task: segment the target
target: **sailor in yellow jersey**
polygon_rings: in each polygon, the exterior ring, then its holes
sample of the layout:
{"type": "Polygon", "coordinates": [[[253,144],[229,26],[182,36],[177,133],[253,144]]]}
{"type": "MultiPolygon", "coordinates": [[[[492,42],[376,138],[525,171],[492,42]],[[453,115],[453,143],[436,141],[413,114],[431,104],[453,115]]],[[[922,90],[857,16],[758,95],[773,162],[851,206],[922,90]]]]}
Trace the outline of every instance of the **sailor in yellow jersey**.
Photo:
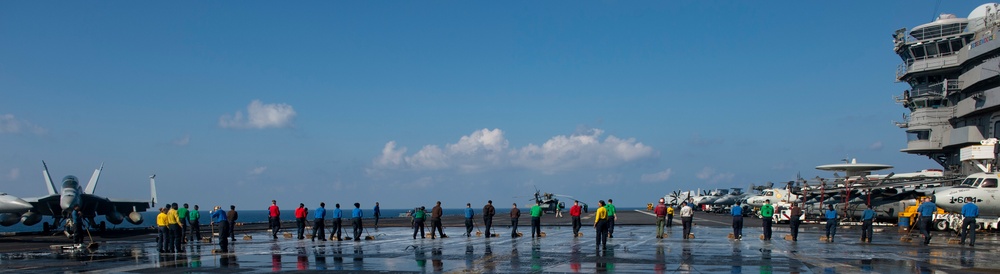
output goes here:
{"type": "Polygon", "coordinates": [[[672,205],[667,207],[667,212],[666,227],[672,227],[672,221],[674,214],[674,208],[672,205]]]}
{"type": "Polygon", "coordinates": [[[177,203],[173,203],[170,210],[167,213],[167,226],[170,232],[167,247],[168,252],[183,252],[183,248],[181,242],[181,229],[182,229],[179,218],[179,215],[177,211],[178,207],[177,203]]]}
{"type": "Polygon", "coordinates": [[[606,245],[607,241],[609,223],[608,222],[608,213],[603,200],[599,200],[599,206],[595,214],[595,222],[594,226],[596,230],[596,237],[597,249],[599,250],[602,248],[606,250],[607,249],[606,245]]]}
{"type": "Polygon", "coordinates": [[[157,230],[158,234],[157,243],[157,249],[160,253],[167,251],[163,248],[166,246],[167,242],[168,235],[167,220],[168,219],[165,208],[159,208],[159,213],[156,218],[157,230]]]}

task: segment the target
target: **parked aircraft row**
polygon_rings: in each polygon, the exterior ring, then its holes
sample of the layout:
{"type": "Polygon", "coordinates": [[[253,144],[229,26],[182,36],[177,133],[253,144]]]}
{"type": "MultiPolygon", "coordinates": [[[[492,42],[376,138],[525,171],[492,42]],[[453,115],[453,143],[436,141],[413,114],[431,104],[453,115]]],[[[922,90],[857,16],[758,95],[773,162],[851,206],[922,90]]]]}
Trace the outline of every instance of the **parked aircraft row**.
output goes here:
{"type": "Polygon", "coordinates": [[[820,209],[828,205],[838,205],[852,215],[858,214],[869,205],[879,211],[881,216],[895,218],[897,213],[912,204],[914,199],[921,196],[931,196],[939,207],[950,212],[959,212],[964,204],[965,198],[970,197],[979,205],[982,216],[1000,217],[1000,203],[997,199],[999,189],[1000,173],[978,173],[967,177],[945,176],[943,171],[931,169],[908,173],[877,175],[870,172],[893,167],[888,165],[858,163],[856,159],[846,163],[818,166],[817,169],[836,172],[833,179],[816,178],[807,180],[802,177],[776,188],[769,184],[765,187],[755,189],[760,193],[754,195],[742,194],[739,189],[725,190],[727,189],[689,191],[685,192],[676,191],[664,197],[669,201],[689,201],[705,211],[731,206],[735,201],[741,201],[746,207],[759,208],[767,199],[777,206],[787,207],[791,202],[797,202],[812,214],[818,214],[820,209]],[[839,172],[843,172],[848,176],[840,177],[839,172]]]}

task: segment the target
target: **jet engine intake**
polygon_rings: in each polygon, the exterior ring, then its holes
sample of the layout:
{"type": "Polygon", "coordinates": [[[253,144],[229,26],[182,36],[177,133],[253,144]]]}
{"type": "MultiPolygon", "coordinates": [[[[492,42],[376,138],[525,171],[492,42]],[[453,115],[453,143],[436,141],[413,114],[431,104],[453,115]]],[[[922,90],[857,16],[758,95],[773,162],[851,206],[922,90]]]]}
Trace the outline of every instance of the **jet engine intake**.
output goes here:
{"type": "Polygon", "coordinates": [[[138,212],[132,211],[134,212],[129,213],[127,221],[133,224],[137,225],[142,223],[143,221],[143,219],[140,213],[138,212]]]}

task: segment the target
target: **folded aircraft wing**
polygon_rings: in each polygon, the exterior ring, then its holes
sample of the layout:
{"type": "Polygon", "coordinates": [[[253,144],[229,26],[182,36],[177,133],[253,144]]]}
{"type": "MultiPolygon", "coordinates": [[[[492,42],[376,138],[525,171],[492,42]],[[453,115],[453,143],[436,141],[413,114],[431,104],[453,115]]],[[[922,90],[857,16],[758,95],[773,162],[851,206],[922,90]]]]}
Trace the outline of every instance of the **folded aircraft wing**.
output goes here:
{"type": "Polygon", "coordinates": [[[148,201],[140,201],[116,199],[107,198],[89,194],[84,194],[81,201],[84,206],[83,210],[87,212],[94,212],[98,215],[108,215],[109,213],[116,212],[121,213],[124,215],[134,211],[141,212],[145,212],[150,206],[148,201]]]}
{"type": "Polygon", "coordinates": [[[47,195],[49,196],[30,198],[25,198],[24,200],[31,204],[34,208],[33,207],[33,211],[46,216],[62,216],[62,209],[60,203],[60,195],[47,195]]]}

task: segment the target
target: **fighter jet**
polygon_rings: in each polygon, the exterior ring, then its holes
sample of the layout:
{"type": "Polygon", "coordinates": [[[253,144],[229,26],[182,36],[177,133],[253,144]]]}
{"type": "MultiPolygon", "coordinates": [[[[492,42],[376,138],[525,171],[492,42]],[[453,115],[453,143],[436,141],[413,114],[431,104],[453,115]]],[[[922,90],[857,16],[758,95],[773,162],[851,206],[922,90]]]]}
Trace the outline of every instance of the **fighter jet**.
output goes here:
{"type": "Polygon", "coordinates": [[[23,214],[34,208],[31,204],[20,198],[4,193],[0,193],[0,225],[9,226],[19,222],[23,214]]]}
{"type": "MultiPolygon", "coordinates": [[[[80,206],[83,217],[92,227],[105,228],[103,220],[98,226],[93,219],[97,216],[105,216],[107,221],[117,225],[126,220],[133,224],[141,224],[143,219],[140,213],[155,205],[156,197],[154,175],[150,176],[151,192],[151,201],[144,201],[126,200],[102,197],[94,194],[103,166],[95,170],[86,188],[82,188],[77,177],[72,175],[65,176],[62,181],[62,189],[61,194],[57,193],[45,163],[43,162],[43,175],[49,195],[25,200],[33,206],[31,210],[23,214],[21,222],[28,227],[40,222],[43,216],[51,216],[55,219],[52,224],[43,223],[43,231],[47,231],[60,225],[60,219],[67,218],[75,206],[80,206]]],[[[9,225],[1,222],[0,225],[9,225]]]]}

